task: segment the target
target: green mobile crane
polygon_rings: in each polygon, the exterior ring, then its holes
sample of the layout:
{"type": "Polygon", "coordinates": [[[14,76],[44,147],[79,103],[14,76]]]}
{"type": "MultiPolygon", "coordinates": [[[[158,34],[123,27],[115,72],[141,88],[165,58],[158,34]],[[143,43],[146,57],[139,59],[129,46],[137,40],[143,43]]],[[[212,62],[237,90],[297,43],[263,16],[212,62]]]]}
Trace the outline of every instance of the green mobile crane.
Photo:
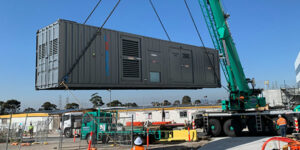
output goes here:
{"type": "Polygon", "coordinates": [[[300,119],[300,113],[284,109],[271,109],[265,110],[264,105],[266,105],[265,99],[262,95],[262,89],[254,89],[255,83],[254,79],[247,79],[245,76],[237,51],[226,20],[228,19],[229,15],[224,12],[220,0],[198,0],[200,6],[214,46],[219,52],[222,59],[220,59],[221,67],[226,79],[228,86],[229,96],[228,100],[222,100],[222,111],[206,112],[204,111],[193,113],[192,118],[195,123],[196,128],[202,128],[205,134],[214,136],[218,136],[223,133],[228,136],[238,136],[243,132],[241,131],[247,127],[249,134],[255,135],[268,133],[271,134],[280,133],[275,123],[279,114],[283,116],[287,121],[288,126],[287,130],[290,134],[294,129],[294,118],[300,119]],[[251,89],[248,84],[253,84],[251,89]],[[259,107],[264,108],[264,109],[255,109],[259,107]]]}
{"type": "Polygon", "coordinates": [[[221,66],[228,84],[228,91],[230,92],[228,100],[223,100],[222,104],[223,106],[223,110],[238,111],[242,111],[253,108],[262,107],[266,105],[265,98],[259,96],[262,90],[254,88],[255,84],[255,80],[253,79],[246,78],[238,55],[235,44],[232,37],[226,20],[230,16],[224,12],[220,0],[199,0],[199,3],[212,40],[215,49],[219,50],[220,54],[223,59],[221,59],[221,66]],[[252,90],[248,85],[250,82],[252,85],[252,90]]]}

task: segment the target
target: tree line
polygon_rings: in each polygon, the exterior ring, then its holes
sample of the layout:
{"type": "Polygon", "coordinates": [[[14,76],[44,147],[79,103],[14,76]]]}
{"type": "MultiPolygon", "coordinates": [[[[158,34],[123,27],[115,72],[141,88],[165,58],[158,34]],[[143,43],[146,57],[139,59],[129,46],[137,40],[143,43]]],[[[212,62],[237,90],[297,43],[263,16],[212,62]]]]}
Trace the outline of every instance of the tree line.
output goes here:
{"type": "MultiPolygon", "coordinates": [[[[21,102],[17,100],[13,99],[5,101],[0,101],[0,114],[7,114],[20,112],[21,102]]],[[[176,99],[173,103],[173,106],[186,105],[200,105],[202,101],[198,99],[193,102],[189,96],[183,96],[181,101],[176,99]]],[[[89,100],[92,104],[94,108],[100,107],[104,105],[105,104],[102,99],[103,98],[97,94],[99,93],[93,93],[90,98],[89,100]]],[[[130,102],[122,104],[119,100],[114,100],[106,104],[107,107],[138,107],[138,106],[135,102],[131,103],[130,102]]],[[[39,111],[49,111],[58,110],[58,106],[48,101],[44,102],[38,110],[39,111]]],[[[158,101],[151,102],[151,105],[155,107],[160,106],[171,106],[172,104],[169,100],[163,100],[163,102],[156,102],[158,101]]],[[[65,109],[79,109],[79,104],[75,103],[67,103],[64,108],[65,109]]],[[[35,112],[36,110],[31,107],[27,107],[29,108],[25,108],[23,112],[35,112]]],[[[221,103],[221,100],[218,100],[217,103],[221,103]]]]}
{"type": "MultiPolygon", "coordinates": [[[[192,101],[190,97],[188,96],[183,96],[181,102],[179,101],[181,100],[176,100],[173,102],[173,106],[186,105],[199,105],[201,104],[201,100],[198,99],[193,102],[192,101]]],[[[159,106],[171,106],[172,104],[172,103],[168,101],[170,100],[163,100],[163,102],[159,102],[155,101],[156,102],[151,102],[151,105],[156,107],[159,106]]]]}
{"type": "MultiPolygon", "coordinates": [[[[11,100],[4,101],[0,101],[0,112],[1,116],[3,114],[17,113],[20,112],[21,102],[15,99],[11,99],[11,100]]],[[[24,109],[23,112],[27,112],[44,111],[48,111],[59,110],[59,109],[56,104],[54,104],[48,101],[45,101],[38,110],[34,109],[35,108],[29,107],[24,109]]],[[[104,105],[105,104],[102,99],[102,97],[97,94],[99,93],[95,93],[93,94],[92,94],[90,99],[89,100],[92,104],[94,108],[100,107],[104,105]]],[[[109,107],[114,107],[118,106],[127,107],[135,107],[139,106],[135,103],[122,103],[118,100],[113,100],[113,101],[106,104],[109,107]]],[[[79,109],[79,105],[80,104],[72,102],[74,103],[67,103],[64,108],[65,109],[79,109]]]]}

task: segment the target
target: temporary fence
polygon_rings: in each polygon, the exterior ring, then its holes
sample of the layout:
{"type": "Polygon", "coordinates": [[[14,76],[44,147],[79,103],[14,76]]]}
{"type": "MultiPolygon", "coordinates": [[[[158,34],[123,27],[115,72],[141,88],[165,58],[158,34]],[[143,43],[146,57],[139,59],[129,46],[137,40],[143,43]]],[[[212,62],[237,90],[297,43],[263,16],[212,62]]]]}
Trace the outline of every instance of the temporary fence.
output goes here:
{"type": "MultiPolygon", "coordinates": [[[[77,115],[71,113],[60,115],[44,117],[42,119],[34,121],[28,121],[26,116],[22,121],[22,123],[14,122],[13,123],[9,117],[6,125],[2,124],[0,127],[0,141],[3,145],[6,141],[6,149],[11,149],[15,144],[20,150],[24,146],[20,143],[26,143],[33,144],[32,146],[36,146],[35,144],[39,144],[39,146],[43,146],[43,149],[56,149],[60,150],[67,149],[88,149],[89,146],[99,149],[118,148],[122,148],[127,149],[132,147],[133,143],[137,136],[142,137],[144,145],[151,148],[155,145],[151,144],[156,141],[164,142],[183,141],[197,141],[197,135],[196,130],[193,130],[191,125],[188,127],[184,125],[179,128],[174,129],[162,128],[158,125],[147,122],[134,122],[133,115],[130,114],[126,117],[119,117],[117,113],[109,112],[106,112],[111,115],[105,116],[99,115],[100,111],[77,115]],[[31,139],[29,131],[29,123],[33,126],[34,131],[31,139]]],[[[0,149],[5,149],[0,146],[0,149]]]]}
{"type": "Polygon", "coordinates": [[[25,117],[13,118],[12,115],[9,115],[9,118],[2,119],[1,125],[0,128],[0,144],[6,143],[5,144],[5,148],[2,146],[0,149],[12,149],[12,146],[17,146],[19,150],[20,148],[21,150],[22,146],[27,146],[32,144],[33,143],[47,143],[47,138],[49,134],[51,134],[49,131],[50,124],[52,123],[53,117],[49,116],[50,117],[39,117],[32,120],[36,120],[34,122],[30,121],[28,121],[28,114],[26,114],[25,117]],[[28,126],[32,126],[33,132],[31,133],[28,126]]]}
{"type": "Polygon", "coordinates": [[[60,120],[62,120],[61,125],[61,131],[58,140],[58,149],[61,149],[73,147],[78,147],[78,149],[91,147],[95,147],[99,149],[113,146],[120,147],[130,147],[133,143],[134,133],[142,131],[141,127],[137,128],[133,128],[133,123],[132,125],[133,117],[121,117],[115,116],[103,117],[99,117],[86,114],[85,116],[71,116],[73,115],[66,116],[62,116],[60,120]],[[78,123],[74,120],[79,120],[81,121],[78,126],[78,123]]]}
{"type": "MultiPolygon", "coordinates": [[[[29,122],[23,123],[26,118],[20,123],[15,122],[11,123],[9,122],[5,125],[0,126],[0,142],[3,146],[5,142],[6,144],[5,149],[12,149],[12,147],[17,147],[22,150],[23,144],[21,143],[29,143],[29,145],[36,146],[33,144],[37,144],[41,145],[48,144],[44,146],[51,146],[48,148],[53,148],[61,150],[64,149],[88,149],[88,144],[91,140],[91,146],[99,149],[113,146],[118,147],[130,147],[133,143],[133,139],[136,137],[134,133],[142,132],[143,131],[142,127],[133,127],[133,117],[120,117],[116,116],[104,117],[97,117],[89,116],[90,120],[84,121],[83,116],[74,116],[70,115],[69,118],[63,114],[62,116],[50,116],[41,120],[33,122],[29,122]],[[29,124],[33,125],[34,131],[32,137],[30,136],[29,129],[29,124]],[[89,137],[91,131],[93,134],[92,139],[90,135],[89,137]],[[54,127],[53,126],[59,124],[59,125],[54,127]],[[58,120],[61,123],[57,123],[58,120]]],[[[1,145],[0,149],[2,149],[1,145]]]]}
{"type": "Polygon", "coordinates": [[[49,132],[49,126],[53,119],[52,117],[47,117],[47,119],[43,121],[38,121],[35,126],[36,127],[35,142],[47,142],[47,140],[49,132]]]}

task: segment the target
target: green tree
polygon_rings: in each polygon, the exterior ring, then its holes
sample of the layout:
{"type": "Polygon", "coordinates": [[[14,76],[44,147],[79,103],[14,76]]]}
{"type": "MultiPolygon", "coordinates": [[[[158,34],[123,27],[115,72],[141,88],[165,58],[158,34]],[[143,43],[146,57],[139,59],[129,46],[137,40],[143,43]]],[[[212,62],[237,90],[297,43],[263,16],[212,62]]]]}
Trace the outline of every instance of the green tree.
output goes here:
{"type": "Polygon", "coordinates": [[[194,104],[196,105],[200,105],[201,104],[201,100],[197,99],[199,100],[195,100],[194,104]]]}
{"type": "Polygon", "coordinates": [[[175,100],[173,104],[175,106],[181,105],[180,104],[180,100],[175,100]]]}
{"type": "Polygon", "coordinates": [[[79,109],[79,104],[75,103],[68,103],[67,105],[66,103],[65,109],[79,109]]]}
{"type": "Polygon", "coordinates": [[[4,101],[0,101],[0,115],[4,114],[4,104],[5,102],[4,101]]]}
{"type": "Polygon", "coordinates": [[[151,102],[152,106],[157,107],[157,106],[161,106],[161,103],[157,102],[151,102]]]}
{"type": "Polygon", "coordinates": [[[37,111],[33,108],[29,107],[23,110],[25,111],[22,112],[33,112],[37,111]]]}
{"type": "Polygon", "coordinates": [[[185,105],[191,104],[191,98],[188,96],[184,96],[182,99],[182,104],[185,105]]]}
{"type": "Polygon", "coordinates": [[[126,103],[122,106],[129,107],[138,107],[138,106],[135,102],[133,103],[128,102],[130,103],[126,103]]]}
{"type": "Polygon", "coordinates": [[[113,107],[122,106],[124,105],[118,100],[113,100],[112,102],[105,104],[109,107],[113,107]]]}
{"type": "Polygon", "coordinates": [[[15,113],[19,111],[20,110],[21,102],[17,101],[19,100],[12,99],[10,100],[8,100],[4,103],[3,104],[4,113],[15,113]]]}
{"type": "Polygon", "coordinates": [[[168,100],[164,100],[162,104],[162,106],[167,106],[171,105],[171,104],[168,100]]]}
{"type": "Polygon", "coordinates": [[[102,97],[97,94],[99,93],[95,93],[91,95],[90,101],[93,105],[94,108],[99,107],[104,105],[104,102],[102,101],[102,97]]]}
{"type": "Polygon", "coordinates": [[[45,102],[41,107],[39,110],[57,110],[57,106],[56,105],[49,102],[45,102]]]}

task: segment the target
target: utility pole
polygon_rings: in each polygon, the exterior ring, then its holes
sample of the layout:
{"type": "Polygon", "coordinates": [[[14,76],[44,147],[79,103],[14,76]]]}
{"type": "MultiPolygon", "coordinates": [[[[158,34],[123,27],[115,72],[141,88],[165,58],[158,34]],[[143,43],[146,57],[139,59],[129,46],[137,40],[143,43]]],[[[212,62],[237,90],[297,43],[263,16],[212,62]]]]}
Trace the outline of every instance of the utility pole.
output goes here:
{"type": "Polygon", "coordinates": [[[69,97],[66,97],[66,102],[65,100],[67,106],[68,103],[69,105],[69,97]]]}
{"type": "Polygon", "coordinates": [[[108,89],[108,91],[110,94],[110,105],[111,103],[111,89],[108,89]]]}
{"type": "Polygon", "coordinates": [[[59,102],[58,106],[59,104],[59,109],[62,110],[62,98],[60,94],[59,96],[59,100],[58,104],[59,102]]]}

